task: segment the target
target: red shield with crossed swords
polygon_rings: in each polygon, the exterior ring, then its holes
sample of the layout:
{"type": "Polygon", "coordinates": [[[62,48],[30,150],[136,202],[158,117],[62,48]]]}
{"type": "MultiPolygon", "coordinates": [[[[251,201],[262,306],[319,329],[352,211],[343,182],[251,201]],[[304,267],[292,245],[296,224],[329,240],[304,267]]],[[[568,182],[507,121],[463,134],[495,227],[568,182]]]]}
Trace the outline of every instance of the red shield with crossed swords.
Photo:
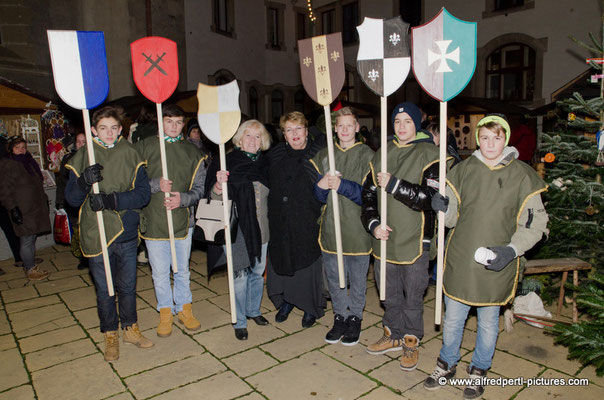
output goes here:
{"type": "Polygon", "coordinates": [[[177,50],[177,46],[174,41],[161,37],[146,37],[131,43],[131,56],[134,81],[137,87],[146,98],[156,103],[161,103],[170,97],[178,85],[179,76],[177,50]]]}

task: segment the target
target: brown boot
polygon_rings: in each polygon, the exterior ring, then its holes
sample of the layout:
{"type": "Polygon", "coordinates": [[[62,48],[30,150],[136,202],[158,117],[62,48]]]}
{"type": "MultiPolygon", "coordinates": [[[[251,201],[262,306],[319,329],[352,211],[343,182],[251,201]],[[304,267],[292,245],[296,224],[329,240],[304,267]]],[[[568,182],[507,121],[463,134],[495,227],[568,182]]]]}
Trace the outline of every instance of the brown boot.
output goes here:
{"type": "Polygon", "coordinates": [[[383,354],[390,351],[397,351],[402,349],[402,339],[392,339],[390,329],[386,326],[384,326],[384,335],[377,342],[372,344],[367,347],[366,351],[370,354],[374,355],[378,355],[383,354]]]}
{"type": "Polygon", "coordinates": [[[34,268],[29,269],[26,273],[27,279],[32,280],[42,280],[48,277],[50,274],[49,272],[42,269],[37,266],[32,267],[34,268]]]}
{"type": "Polygon", "coordinates": [[[199,321],[193,316],[191,303],[183,304],[183,310],[178,313],[178,318],[179,322],[183,324],[187,330],[195,331],[200,329],[201,325],[199,321]]]}
{"type": "Polygon", "coordinates": [[[409,371],[416,369],[418,363],[419,355],[419,339],[414,335],[410,335],[408,334],[404,336],[402,348],[403,352],[402,356],[400,360],[400,367],[402,370],[409,371]]]}
{"type": "Polygon", "coordinates": [[[123,332],[123,342],[133,344],[140,348],[148,348],[154,345],[150,340],[143,336],[137,324],[135,322],[133,325],[122,330],[123,332]]]}
{"type": "Polygon", "coordinates": [[[172,329],[173,317],[171,308],[160,308],[160,320],[159,324],[157,328],[157,335],[160,337],[167,337],[171,335],[172,329]]]}
{"type": "Polygon", "coordinates": [[[105,343],[105,348],[104,359],[107,361],[116,361],[119,357],[119,340],[118,331],[104,331],[105,343]]]}

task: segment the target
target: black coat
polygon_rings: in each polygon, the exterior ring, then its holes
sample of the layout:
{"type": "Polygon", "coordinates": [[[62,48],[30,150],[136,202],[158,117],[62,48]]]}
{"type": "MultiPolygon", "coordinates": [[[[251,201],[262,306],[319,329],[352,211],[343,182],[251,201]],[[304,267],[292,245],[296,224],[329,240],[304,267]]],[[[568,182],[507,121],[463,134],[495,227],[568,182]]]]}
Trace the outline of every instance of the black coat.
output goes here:
{"type": "Polygon", "coordinates": [[[306,148],[302,150],[293,150],[287,143],[280,143],[268,152],[270,193],[268,199],[268,210],[269,228],[271,237],[268,249],[271,264],[277,274],[292,276],[297,271],[309,266],[320,257],[321,253],[318,243],[319,219],[322,205],[313,195],[314,182],[307,171],[308,161],[315,156],[318,151],[325,147],[324,140],[313,141],[309,138],[306,148]]]}

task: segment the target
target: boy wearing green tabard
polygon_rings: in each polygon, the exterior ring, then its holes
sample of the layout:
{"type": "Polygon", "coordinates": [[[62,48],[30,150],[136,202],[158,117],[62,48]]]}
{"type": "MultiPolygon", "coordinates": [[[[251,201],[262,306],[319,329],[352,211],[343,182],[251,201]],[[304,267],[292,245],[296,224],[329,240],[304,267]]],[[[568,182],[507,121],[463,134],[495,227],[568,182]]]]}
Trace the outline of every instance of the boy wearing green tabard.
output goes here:
{"type": "MultiPolygon", "coordinates": [[[[420,129],[421,112],[416,105],[408,102],[397,105],[392,112],[391,118],[396,138],[387,145],[387,173],[381,173],[381,154],[377,152],[370,163],[370,170],[363,183],[361,219],[367,231],[373,234],[373,254],[377,261],[386,256],[386,298],[384,302],[385,311],[383,318],[384,336],[366,349],[369,354],[383,354],[390,351],[403,350],[399,368],[407,371],[415,370],[419,356],[419,344],[424,332],[423,325],[423,296],[428,284],[429,277],[428,272],[430,240],[425,231],[425,212],[431,211],[431,198],[438,188],[439,150],[430,142],[416,141],[416,132],[420,129]],[[378,186],[385,188],[387,199],[387,229],[381,229],[380,216],[381,191],[378,186]],[[387,240],[387,255],[380,254],[380,240],[387,240]]],[[[376,280],[379,285],[380,275],[379,262],[376,261],[376,280]]]]}
{"type": "Polygon", "coordinates": [[[439,389],[447,380],[455,375],[465,323],[470,308],[476,305],[478,318],[476,345],[468,372],[474,383],[465,388],[463,395],[467,400],[482,396],[485,387],[479,382],[486,374],[491,365],[499,330],[499,315],[500,307],[512,301],[516,292],[519,276],[524,267],[522,255],[532,247],[548,232],[547,227],[548,218],[540,194],[548,187],[531,167],[517,160],[519,153],[514,147],[506,147],[510,137],[510,127],[504,116],[492,113],[479,121],[476,130],[476,141],[480,147],[473,155],[455,167],[447,177],[446,198],[436,194],[431,202],[435,211],[444,211],[446,227],[455,227],[450,233],[445,253],[443,287],[445,298],[445,312],[443,334],[443,342],[434,372],[424,381],[424,387],[429,390],[439,389]],[[484,258],[481,254],[491,253],[484,258]]]}
{"type": "Polygon", "coordinates": [[[325,338],[326,342],[332,344],[340,342],[345,345],[352,346],[358,343],[365,301],[367,274],[371,249],[371,236],[367,234],[359,218],[361,199],[361,184],[369,162],[375,153],[365,144],[356,141],[356,135],[360,128],[356,115],[350,107],[344,107],[336,112],[335,128],[338,140],[334,147],[335,164],[338,170],[336,175],[330,175],[327,149],[320,150],[310,162],[315,170],[315,197],[324,204],[320,220],[320,228],[318,241],[322,251],[324,266],[333,307],[334,325],[325,338]],[[332,196],[332,189],[337,190],[339,203],[345,278],[350,287],[341,289],[339,283],[332,196]]]}
{"type": "Polygon", "coordinates": [[[96,211],[102,211],[104,222],[112,279],[118,299],[119,311],[119,321],[123,331],[122,338],[125,343],[131,343],[143,348],[152,347],[153,343],[142,335],[137,324],[136,297],[136,258],[138,243],[139,210],[149,202],[150,194],[147,174],[144,167],[145,163],[133,146],[120,135],[122,130],[120,113],[114,107],[104,107],[94,112],[92,119],[93,147],[96,164],[88,167],[88,146],[80,148],[65,166],[70,172],[64,196],[70,205],[79,209],[80,244],[83,255],[89,258],[89,269],[94,281],[97,298],[97,309],[100,321],[100,329],[105,338],[105,361],[111,361],[119,359],[118,316],[115,295],[109,297],[96,214],[96,211]],[[93,194],[91,188],[98,181],[100,194],[93,194]]]}
{"type": "Polygon", "coordinates": [[[194,223],[194,207],[199,201],[203,194],[206,172],[206,168],[203,162],[205,157],[195,145],[185,140],[182,134],[184,123],[184,111],[176,105],[166,105],[163,109],[163,124],[165,136],[166,161],[169,179],[163,179],[161,163],[159,138],[155,136],[140,141],[135,145],[144,159],[148,162],[148,169],[151,199],[147,207],[143,209],[146,225],[141,231],[148,251],[160,319],[157,329],[157,336],[162,337],[170,336],[172,330],[173,314],[178,314],[178,320],[190,331],[199,330],[201,325],[192,313],[192,294],[190,288],[190,278],[189,263],[194,223]],[[166,210],[171,210],[172,214],[178,272],[173,274],[174,288],[172,289],[170,279],[172,261],[166,210]],[[166,199],[164,193],[171,193],[166,199]]]}

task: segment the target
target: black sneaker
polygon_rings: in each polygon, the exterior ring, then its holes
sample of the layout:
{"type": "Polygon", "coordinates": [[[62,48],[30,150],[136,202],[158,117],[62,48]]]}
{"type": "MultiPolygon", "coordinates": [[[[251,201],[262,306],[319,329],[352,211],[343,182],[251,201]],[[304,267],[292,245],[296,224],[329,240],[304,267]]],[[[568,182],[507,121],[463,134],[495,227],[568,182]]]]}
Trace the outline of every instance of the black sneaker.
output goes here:
{"type": "Polygon", "coordinates": [[[431,391],[439,389],[446,384],[448,380],[454,377],[456,372],[456,365],[449,368],[448,364],[444,361],[437,357],[437,364],[435,369],[432,373],[424,382],[424,388],[431,391]]]}
{"type": "Polygon", "coordinates": [[[332,344],[338,343],[343,336],[347,328],[346,321],[342,315],[336,314],[334,317],[334,324],[331,330],[327,334],[325,338],[325,342],[332,344]]]}
{"type": "Polygon", "coordinates": [[[352,315],[347,318],[346,323],[347,327],[343,337],[341,343],[346,346],[353,346],[357,344],[359,340],[361,329],[361,322],[362,320],[355,316],[352,315]]]}
{"type": "Polygon", "coordinates": [[[463,396],[464,399],[474,399],[482,396],[484,392],[484,386],[480,384],[480,380],[486,377],[487,371],[473,366],[472,367],[468,366],[468,370],[469,378],[473,383],[469,385],[464,389],[463,396]]]}

